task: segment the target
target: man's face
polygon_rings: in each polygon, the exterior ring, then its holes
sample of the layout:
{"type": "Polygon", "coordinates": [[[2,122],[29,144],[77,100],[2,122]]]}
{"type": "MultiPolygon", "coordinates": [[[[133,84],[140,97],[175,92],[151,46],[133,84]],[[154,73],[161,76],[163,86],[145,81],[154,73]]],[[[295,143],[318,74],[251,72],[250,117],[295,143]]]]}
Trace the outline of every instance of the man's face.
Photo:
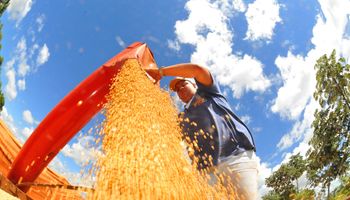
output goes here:
{"type": "Polygon", "coordinates": [[[180,99],[185,103],[188,103],[194,95],[196,91],[196,89],[193,83],[190,82],[185,80],[180,80],[182,81],[178,81],[175,86],[175,90],[180,99]]]}

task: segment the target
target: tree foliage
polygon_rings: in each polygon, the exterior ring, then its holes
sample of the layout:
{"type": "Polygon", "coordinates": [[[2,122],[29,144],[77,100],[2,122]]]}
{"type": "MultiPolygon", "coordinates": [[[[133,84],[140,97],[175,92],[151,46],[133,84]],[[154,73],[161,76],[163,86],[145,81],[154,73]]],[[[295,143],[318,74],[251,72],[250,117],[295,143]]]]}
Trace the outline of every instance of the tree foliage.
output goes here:
{"type": "Polygon", "coordinates": [[[8,6],[10,2],[10,0],[0,0],[0,18],[8,6]]]}
{"type": "Polygon", "coordinates": [[[314,129],[314,133],[309,143],[311,147],[308,153],[308,177],[313,186],[321,185],[325,189],[327,186],[329,192],[330,183],[338,177],[345,174],[349,168],[349,156],[350,150],[349,146],[350,120],[350,103],[349,99],[350,89],[350,67],[343,58],[336,60],[336,53],[334,50],[328,58],[326,54],[318,59],[315,66],[317,83],[314,98],[319,104],[321,108],[316,110],[314,114],[315,119],[312,125],[314,129]]]}
{"type": "Polygon", "coordinates": [[[297,192],[297,187],[294,186],[293,181],[296,181],[303,173],[306,169],[306,161],[299,154],[291,156],[291,157],[289,162],[285,164],[282,164],[280,168],[274,172],[271,176],[266,179],[266,185],[274,189],[273,193],[269,194],[269,199],[277,198],[278,195],[281,199],[289,199],[291,194],[293,194],[297,192]]]}
{"type": "Polygon", "coordinates": [[[298,191],[299,190],[298,185],[297,179],[306,171],[306,160],[304,160],[300,154],[295,155],[291,156],[290,160],[288,163],[289,168],[290,172],[289,173],[292,181],[296,181],[296,186],[298,191]]]}
{"type": "MultiPolygon", "coordinates": [[[[315,66],[317,83],[314,95],[315,100],[319,102],[320,108],[316,110],[314,114],[315,118],[313,123],[314,133],[309,143],[311,147],[307,154],[306,162],[300,155],[292,156],[288,164],[284,164],[268,178],[266,180],[266,185],[273,188],[273,193],[269,193],[269,199],[278,199],[276,195],[284,199],[302,199],[307,196],[314,197],[315,193],[310,190],[304,190],[298,193],[298,181],[295,188],[293,181],[297,180],[303,173],[306,169],[309,183],[314,187],[321,186],[323,190],[327,189],[327,196],[329,200],[331,182],[340,177],[344,177],[350,169],[350,107],[350,65],[346,63],[344,58],[336,59],[336,53],[334,50],[330,56],[324,55],[318,59],[315,66]]],[[[350,179],[346,179],[336,191],[341,197],[348,196],[350,179]]]]}
{"type": "MultiPolygon", "coordinates": [[[[2,84],[0,79],[0,112],[1,112],[5,103],[5,100],[4,95],[1,89],[2,84]]],[[[2,36],[2,25],[0,22],[0,42],[1,44],[2,36]]],[[[1,67],[3,62],[3,58],[1,55],[0,57],[0,67],[1,67]]],[[[2,47],[0,43],[0,51],[2,47]]],[[[1,73],[1,68],[0,69],[0,75],[1,73]]]]}
{"type": "Polygon", "coordinates": [[[294,186],[291,178],[290,169],[287,164],[282,164],[280,168],[274,172],[271,176],[267,178],[265,182],[267,186],[273,188],[276,193],[282,197],[282,199],[288,199],[290,194],[294,193],[296,189],[295,186],[294,186]]]}
{"type": "Polygon", "coordinates": [[[314,191],[310,189],[305,189],[301,191],[296,194],[295,194],[293,199],[296,200],[310,200],[315,199],[315,195],[316,196],[314,191]]]}
{"type": "Polygon", "coordinates": [[[262,199],[265,200],[283,200],[283,198],[277,193],[273,191],[270,191],[270,192],[263,196],[262,199]]]}
{"type": "Polygon", "coordinates": [[[350,198],[350,177],[348,176],[344,176],[340,178],[341,184],[338,188],[335,189],[334,193],[334,197],[331,198],[331,200],[339,200],[348,199],[349,196],[350,198]]]}

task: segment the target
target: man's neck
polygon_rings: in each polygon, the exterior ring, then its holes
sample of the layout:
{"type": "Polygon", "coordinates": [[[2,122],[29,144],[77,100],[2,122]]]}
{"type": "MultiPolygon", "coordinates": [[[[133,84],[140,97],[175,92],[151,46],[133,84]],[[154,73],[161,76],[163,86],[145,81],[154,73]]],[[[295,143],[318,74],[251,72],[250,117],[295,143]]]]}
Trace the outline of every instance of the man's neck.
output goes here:
{"type": "Polygon", "coordinates": [[[188,109],[192,102],[195,97],[195,95],[193,95],[193,96],[185,106],[185,109],[188,109]]]}

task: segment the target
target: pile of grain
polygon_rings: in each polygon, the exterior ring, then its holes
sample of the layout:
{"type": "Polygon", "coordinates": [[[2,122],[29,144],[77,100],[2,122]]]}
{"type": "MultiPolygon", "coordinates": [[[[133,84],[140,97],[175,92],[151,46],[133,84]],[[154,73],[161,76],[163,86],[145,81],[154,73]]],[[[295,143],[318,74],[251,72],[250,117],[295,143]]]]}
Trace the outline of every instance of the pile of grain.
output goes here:
{"type": "Polygon", "coordinates": [[[96,165],[95,171],[97,178],[95,186],[95,192],[88,194],[88,199],[211,199],[223,199],[222,187],[218,186],[213,187],[208,184],[205,176],[199,174],[195,168],[186,159],[181,143],[181,132],[178,121],[177,112],[168,93],[163,91],[149,80],[135,58],[125,62],[121,70],[115,78],[108,96],[108,103],[105,107],[105,118],[102,131],[103,139],[102,144],[104,156],[100,157],[96,165]]]}

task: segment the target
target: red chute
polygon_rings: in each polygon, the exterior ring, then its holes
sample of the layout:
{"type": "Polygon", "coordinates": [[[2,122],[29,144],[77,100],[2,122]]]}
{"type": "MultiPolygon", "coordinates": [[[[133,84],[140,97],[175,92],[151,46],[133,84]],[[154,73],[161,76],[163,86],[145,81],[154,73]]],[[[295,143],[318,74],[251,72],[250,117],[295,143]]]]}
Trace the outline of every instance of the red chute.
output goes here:
{"type": "MultiPolygon", "coordinates": [[[[158,68],[151,52],[145,43],[136,42],[125,49],[120,53],[108,61],[100,67],[68,94],[43,120],[34,131],[23,146],[13,163],[7,176],[12,182],[16,184],[20,182],[23,183],[33,182],[50,162],[78,131],[86,125],[95,114],[99,112],[106,100],[105,96],[108,94],[110,85],[113,77],[120,71],[122,65],[126,59],[135,58],[139,61],[144,68],[158,68]]],[[[29,190],[29,186],[20,188],[25,192],[29,190]]]]}

